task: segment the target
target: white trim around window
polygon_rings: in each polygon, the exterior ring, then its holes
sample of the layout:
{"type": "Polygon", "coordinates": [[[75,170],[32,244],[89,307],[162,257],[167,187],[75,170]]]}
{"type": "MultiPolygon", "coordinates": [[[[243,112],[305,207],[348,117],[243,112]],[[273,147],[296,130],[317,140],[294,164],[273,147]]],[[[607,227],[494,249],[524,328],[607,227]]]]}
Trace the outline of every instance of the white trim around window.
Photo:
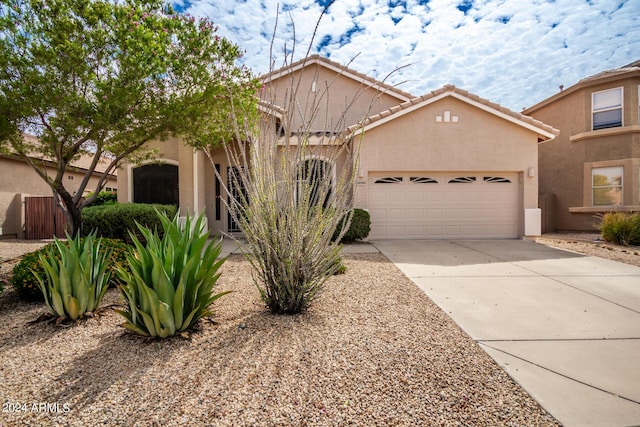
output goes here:
{"type": "Polygon", "coordinates": [[[623,87],[618,87],[592,93],[592,106],[591,110],[592,124],[592,130],[596,130],[623,126],[623,113],[624,109],[623,102],[623,87]]]}

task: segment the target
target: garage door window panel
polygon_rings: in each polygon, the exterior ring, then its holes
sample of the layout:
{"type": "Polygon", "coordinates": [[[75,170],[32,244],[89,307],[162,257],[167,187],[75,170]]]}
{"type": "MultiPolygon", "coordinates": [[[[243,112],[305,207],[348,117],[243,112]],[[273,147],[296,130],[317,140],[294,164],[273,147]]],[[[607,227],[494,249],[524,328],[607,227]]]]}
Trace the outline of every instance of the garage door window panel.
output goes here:
{"type": "Polygon", "coordinates": [[[428,177],[410,177],[410,181],[411,183],[422,184],[438,184],[438,182],[436,179],[428,177]]]}
{"type": "Polygon", "coordinates": [[[474,176],[462,176],[464,177],[459,177],[453,178],[448,181],[448,183],[455,184],[459,184],[472,183],[476,182],[476,177],[474,176]]]}
{"type": "Polygon", "coordinates": [[[383,178],[379,178],[373,183],[378,184],[395,184],[400,183],[404,180],[403,179],[402,177],[381,177],[383,178]]]}
{"type": "Polygon", "coordinates": [[[496,176],[485,176],[483,180],[487,183],[491,184],[496,183],[511,183],[511,180],[507,178],[496,176]]]}

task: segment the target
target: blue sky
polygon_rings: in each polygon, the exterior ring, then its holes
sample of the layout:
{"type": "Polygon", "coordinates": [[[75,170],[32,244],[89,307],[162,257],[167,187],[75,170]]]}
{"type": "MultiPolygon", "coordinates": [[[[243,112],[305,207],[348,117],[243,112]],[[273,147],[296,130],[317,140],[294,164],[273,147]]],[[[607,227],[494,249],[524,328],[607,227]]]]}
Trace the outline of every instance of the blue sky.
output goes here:
{"type": "Polygon", "coordinates": [[[294,61],[304,57],[308,49],[380,80],[399,67],[405,66],[386,81],[418,97],[450,83],[518,112],[558,92],[560,84],[569,87],[583,78],[601,71],[619,67],[640,59],[640,0],[336,0],[321,20],[314,42],[310,38],[327,0],[172,0],[177,10],[196,16],[207,16],[220,27],[220,34],[240,45],[246,52],[243,62],[260,75],[269,70],[270,47],[277,17],[278,24],[273,45],[273,59],[277,67],[283,63],[285,49],[292,49],[295,31],[294,61]]]}

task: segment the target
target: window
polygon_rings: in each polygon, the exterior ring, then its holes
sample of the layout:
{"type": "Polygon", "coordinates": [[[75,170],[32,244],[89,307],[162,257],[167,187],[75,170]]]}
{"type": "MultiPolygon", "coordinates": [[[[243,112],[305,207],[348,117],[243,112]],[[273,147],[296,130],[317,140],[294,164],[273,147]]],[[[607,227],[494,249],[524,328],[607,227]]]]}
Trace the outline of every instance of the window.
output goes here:
{"type": "Polygon", "coordinates": [[[374,183],[377,184],[386,184],[401,183],[403,179],[401,178],[403,177],[385,177],[377,179],[374,183]]]}
{"type": "Polygon", "coordinates": [[[508,179],[503,177],[493,176],[485,176],[484,178],[484,182],[491,183],[511,183],[511,180],[508,179]]]}
{"type": "Polygon", "coordinates": [[[178,166],[170,164],[149,164],[136,167],[133,171],[133,203],[139,203],[156,204],[175,205],[179,205],[179,187],[178,166]]]}
{"type": "Polygon", "coordinates": [[[437,180],[429,177],[410,177],[410,182],[414,183],[429,184],[437,184],[438,182],[437,180]]]}
{"type": "Polygon", "coordinates": [[[593,206],[601,206],[622,205],[623,175],[623,166],[616,166],[612,167],[592,168],[592,190],[593,206]]]}
{"type": "Polygon", "coordinates": [[[622,110],[623,88],[617,88],[593,93],[592,96],[593,130],[595,130],[622,126],[622,110]]]}
{"type": "Polygon", "coordinates": [[[220,222],[221,218],[221,182],[219,178],[221,175],[221,164],[214,164],[215,170],[216,170],[215,179],[215,220],[220,222]]]}
{"type": "Polygon", "coordinates": [[[474,176],[464,176],[460,177],[457,177],[449,180],[448,183],[472,183],[476,181],[476,177],[474,176]]]}
{"type": "Polygon", "coordinates": [[[277,118],[276,119],[275,123],[276,129],[276,135],[279,137],[284,137],[285,135],[285,129],[283,124],[282,123],[281,119],[277,118]]]}

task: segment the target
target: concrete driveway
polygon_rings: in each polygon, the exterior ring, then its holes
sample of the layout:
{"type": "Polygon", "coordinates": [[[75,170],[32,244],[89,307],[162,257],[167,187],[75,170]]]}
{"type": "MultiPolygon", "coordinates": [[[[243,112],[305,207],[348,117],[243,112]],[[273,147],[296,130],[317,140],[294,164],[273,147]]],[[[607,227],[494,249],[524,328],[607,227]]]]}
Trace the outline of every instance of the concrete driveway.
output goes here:
{"type": "Polygon", "coordinates": [[[625,426],[640,425],[640,268],[603,259],[555,249],[528,241],[512,240],[477,241],[377,241],[372,243],[393,262],[464,330],[531,395],[550,413],[565,426],[625,426]]]}

